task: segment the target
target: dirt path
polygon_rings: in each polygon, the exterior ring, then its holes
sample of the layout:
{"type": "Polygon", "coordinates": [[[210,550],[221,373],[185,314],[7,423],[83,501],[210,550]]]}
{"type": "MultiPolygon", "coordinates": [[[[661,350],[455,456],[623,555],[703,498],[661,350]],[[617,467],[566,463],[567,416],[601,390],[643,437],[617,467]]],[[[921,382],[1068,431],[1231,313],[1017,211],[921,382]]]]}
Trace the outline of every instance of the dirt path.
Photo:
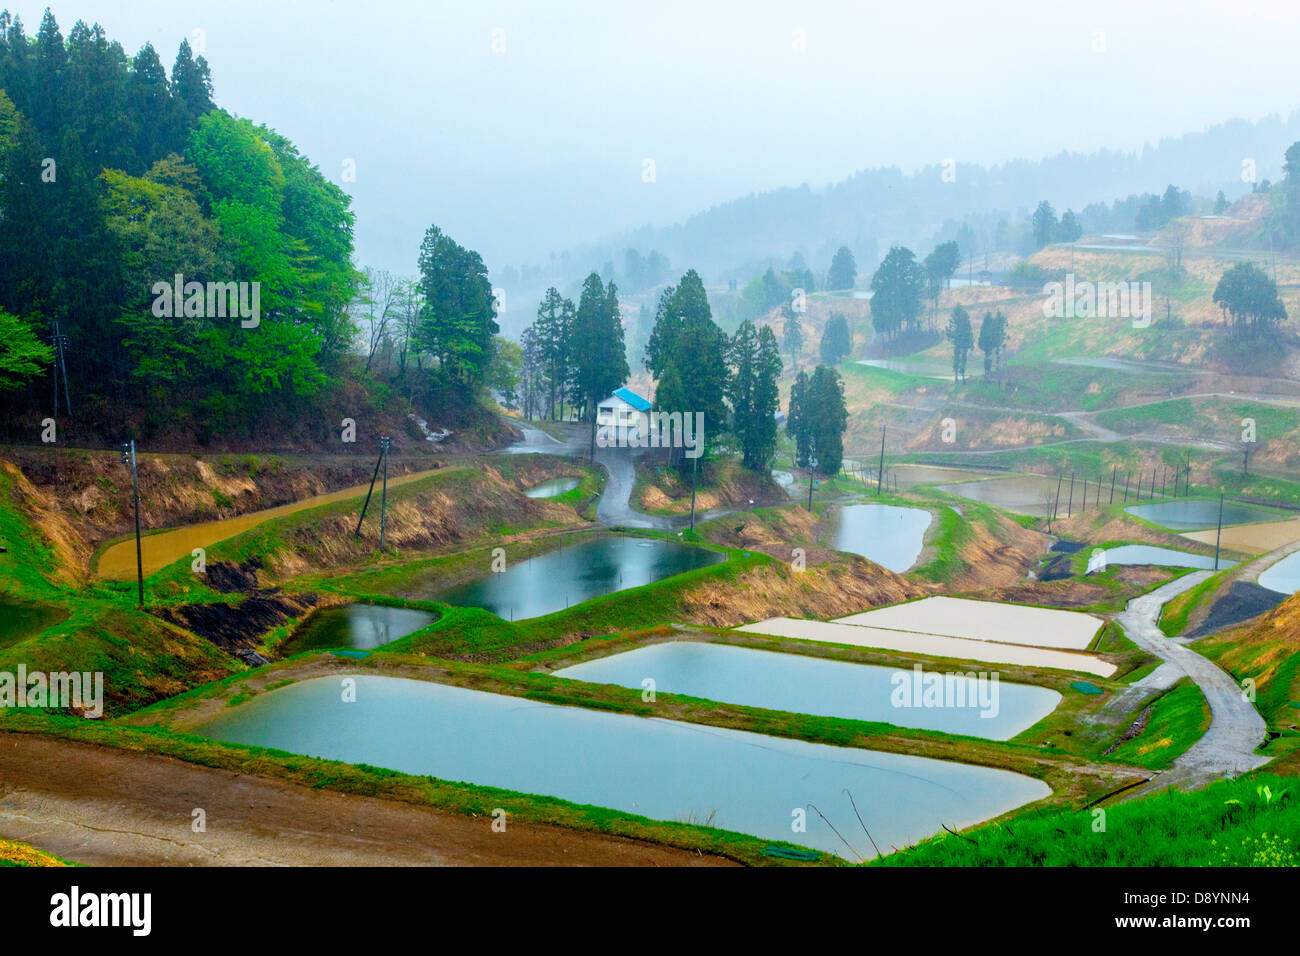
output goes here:
{"type": "Polygon", "coordinates": [[[1118,697],[1111,705],[1118,708],[1129,705],[1154,691],[1166,689],[1183,676],[1189,676],[1201,688],[1211,709],[1211,728],[1165,772],[1156,776],[1150,784],[1133,792],[1139,794],[1175,785],[1185,789],[1201,787],[1221,778],[1236,776],[1263,765],[1268,759],[1253,752],[1266,736],[1266,723],[1230,675],[1194,650],[1164,636],[1155,623],[1162,604],[1196,586],[1212,574],[1208,571],[1195,571],[1128,602],[1126,610],[1115,617],[1132,642],[1166,662],[1118,697]]]}
{"type": "MultiPolygon", "coordinates": [[[[144,536],[141,540],[142,563],[145,576],[153,574],[182,557],[188,557],[194,548],[206,548],[256,527],[267,521],[331,503],[364,496],[371,489],[368,483],[225,519],[187,524],[144,536]]],[[[99,556],[95,569],[97,576],[111,580],[134,580],[137,572],[136,540],[132,537],[107,547],[99,556]]],[[[388,478],[387,485],[390,490],[446,470],[440,467],[388,478]]],[[[380,493],[376,484],[375,493],[380,493]]]]}
{"type": "Polygon", "coordinates": [[[726,859],[634,840],[543,825],[507,822],[506,833],[493,832],[490,817],[472,817],[408,804],[308,788],[269,779],[192,765],[175,759],[25,734],[0,734],[0,837],[25,843],[61,857],[86,864],[131,866],[174,865],[316,865],[379,866],[406,865],[543,866],[547,865],[646,866],[731,865],[726,859]],[[194,833],[191,824],[196,807],[206,813],[206,832],[194,833]]]}

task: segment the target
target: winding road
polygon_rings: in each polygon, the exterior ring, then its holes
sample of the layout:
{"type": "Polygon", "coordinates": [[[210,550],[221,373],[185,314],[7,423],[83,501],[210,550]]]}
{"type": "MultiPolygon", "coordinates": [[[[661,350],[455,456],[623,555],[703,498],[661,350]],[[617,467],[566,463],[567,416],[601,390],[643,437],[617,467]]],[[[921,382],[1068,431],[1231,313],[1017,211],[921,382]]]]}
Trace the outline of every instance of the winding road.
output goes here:
{"type": "Polygon", "coordinates": [[[1201,688],[1211,710],[1211,724],[1207,732],[1168,769],[1132,794],[1138,795],[1176,785],[1184,789],[1201,787],[1223,778],[1241,775],[1269,761],[1253,751],[1266,738],[1266,723],[1232,677],[1219,666],[1177,640],[1165,636],[1156,623],[1161,606],[1178,595],[1193,588],[1212,575],[1212,571],[1195,571],[1129,601],[1124,611],[1114,617],[1135,644],[1164,661],[1151,673],[1112,700],[1111,708],[1122,710],[1134,708],[1153,693],[1165,690],[1186,675],[1201,688]]]}

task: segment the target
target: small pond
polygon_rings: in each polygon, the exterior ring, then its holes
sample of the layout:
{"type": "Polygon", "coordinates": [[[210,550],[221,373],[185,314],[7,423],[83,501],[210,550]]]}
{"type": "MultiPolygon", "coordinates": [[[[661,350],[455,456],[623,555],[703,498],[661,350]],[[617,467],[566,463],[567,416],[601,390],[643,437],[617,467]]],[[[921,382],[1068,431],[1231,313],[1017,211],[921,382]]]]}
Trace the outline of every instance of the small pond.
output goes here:
{"type": "MultiPolygon", "coordinates": [[[[1202,555],[1161,547],[1145,545],[1126,545],[1105,550],[1106,561],[1108,565],[1153,565],[1200,569],[1213,569],[1215,565],[1214,555],[1202,555]]],[[[1229,561],[1220,556],[1218,566],[1220,570],[1234,566],[1234,562],[1229,561]]]]}
{"type": "Polygon", "coordinates": [[[564,706],[403,678],[356,675],[354,700],[344,702],[340,677],[316,678],[271,691],[229,710],[195,731],[210,738],[559,798],[633,813],[653,819],[701,823],[776,840],[784,840],[854,858],[809,804],[814,804],[863,857],[873,853],[848,799],[850,794],[877,844],[903,846],[949,827],[959,830],[1050,794],[1044,782],[1011,772],[913,756],[837,747],[720,728],[564,706]],[[806,833],[791,830],[800,813],[807,815],[806,833]]]}
{"type": "Polygon", "coordinates": [[[870,504],[842,506],[832,517],[834,537],[832,546],[837,550],[861,555],[892,571],[901,573],[911,568],[920,555],[924,544],[924,535],[932,519],[930,512],[922,509],[885,505],[870,504]]]}
{"type": "Polygon", "coordinates": [[[507,560],[506,571],[492,573],[430,597],[453,605],[481,607],[509,621],[549,614],[595,597],[656,582],[670,576],[723,561],[726,555],[709,549],[660,540],[626,536],[601,538],[511,563],[507,560]]]}
{"type": "Polygon", "coordinates": [[[953,698],[935,706],[912,706],[913,670],[853,663],[713,643],[665,642],[585,662],[552,672],[557,677],[643,689],[649,679],[657,691],[784,711],[890,723],[894,725],[1005,740],[1032,726],[1053,711],[1062,695],[1046,688],[1003,682],[983,681],[984,698],[981,705],[981,681],[962,676],[953,698]]]}
{"type": "Polygon", "coordinates": [[[546,498],[555,497],[566,493],[578,487],[581,479],[574,477],[567,477],[548,480],[526,490],[525,495],[530,498],[546,498]]]}
{"type": "Polygon", "coordinates": [[[345,607],[323,609],[310,616],[277,650],[284,658],[307,651],[337,648],[348,648],[370,650],[399,639],[437,620],[437,615],[428,611],[366,604],[352,604],[345,607]]]}
{"type": "Polygon", "coordinates": [[[1284,594],[1293,594],[1300,590],[1300,551],[1291,554],[1277,562],[1259,574],[1256,582],[1262,587],[1284,594]]]}
{"type": "MultiPolygon", "coordinates": [[[[1188,498],[1130,506],[1126,509],[1129,513],[1158,525],[1175,530],[1197,530],[1217,527],[1220,504],[1218,500],[1188,498]]],[[[1225,500],[1223,504],[1222,521],[1225,526],[1276,519],[1282,516],[1274,512],[1241,503],[1225,500]]]]}

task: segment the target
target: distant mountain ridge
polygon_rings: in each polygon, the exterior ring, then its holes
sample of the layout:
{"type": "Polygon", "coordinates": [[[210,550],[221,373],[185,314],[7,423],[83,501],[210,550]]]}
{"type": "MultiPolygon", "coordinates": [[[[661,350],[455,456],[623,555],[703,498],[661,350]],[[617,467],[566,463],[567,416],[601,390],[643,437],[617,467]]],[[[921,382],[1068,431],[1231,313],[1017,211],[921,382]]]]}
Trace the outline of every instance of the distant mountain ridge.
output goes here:
{"type": "Polygon", "coordinates": [[[1248,162],[1253,163],[1255,181],[1280,179],[1284,150],[1300,138],[1300,110],[1284,119],[1274,114],[1256,121],[1236,119],[1130,152],[1105,149],[1090,154],[1064,153],[1038,160],[1015,160],[987,168],[953,158],[951,164],[935,163],[907,175],[896,167],[866,169],[816,190],[806,184],[750,194],[715,206],[668,227],[645,226],[571,250],[571,260],[598,269],[608,261],[620,267],[626,249],[659,250],[677,269],[696,268],[712,283],[737,274],[748,264],[787,257],[799,250],[815,270],[825,270],[835,249],[842,244],[852,247],[861,269],[873,267],[892,243],[901,243],[926,253],[944,226],[971,214],[1013,219],[1026,217],[1041,199],[1049,200],[1059,212],[1145,192],[1162,192],[1170,182],[1197,195],[1213,196],[1220,189],[1232,200],[1252,189],[1243,176],[1248,162]]]}

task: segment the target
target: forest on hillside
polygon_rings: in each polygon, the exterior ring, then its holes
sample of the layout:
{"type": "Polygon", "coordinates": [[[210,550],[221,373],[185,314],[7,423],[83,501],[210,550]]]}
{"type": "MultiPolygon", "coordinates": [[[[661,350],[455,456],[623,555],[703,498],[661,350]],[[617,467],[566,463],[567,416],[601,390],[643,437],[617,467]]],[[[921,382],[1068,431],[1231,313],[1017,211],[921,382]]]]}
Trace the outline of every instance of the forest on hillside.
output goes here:
{"type": "Polygon", "coordinates": [[[62,434],[87,443],[133,437],[174,445],[275,435],[289,442],[320,443],[337,432],[339,420],[436,406],[454,420],[476,410],[496,328],[486,268],[479,257],[431,227],[422,247],[415,312],[406,327],[412,361],[380,372],[356,352],[365,281],[353,262],[354,217],[348,196],[279,132],[216,107],[210,66],[182,40],[169,75],[152,44],[130,55],[99,26],[78,21],[65,38],[49,10],[33,38],[16,17],[0,13],[0,393],[5,397],[0,432],[6,440],[35,442],[43,419],[55,412],[62,434]]]}

